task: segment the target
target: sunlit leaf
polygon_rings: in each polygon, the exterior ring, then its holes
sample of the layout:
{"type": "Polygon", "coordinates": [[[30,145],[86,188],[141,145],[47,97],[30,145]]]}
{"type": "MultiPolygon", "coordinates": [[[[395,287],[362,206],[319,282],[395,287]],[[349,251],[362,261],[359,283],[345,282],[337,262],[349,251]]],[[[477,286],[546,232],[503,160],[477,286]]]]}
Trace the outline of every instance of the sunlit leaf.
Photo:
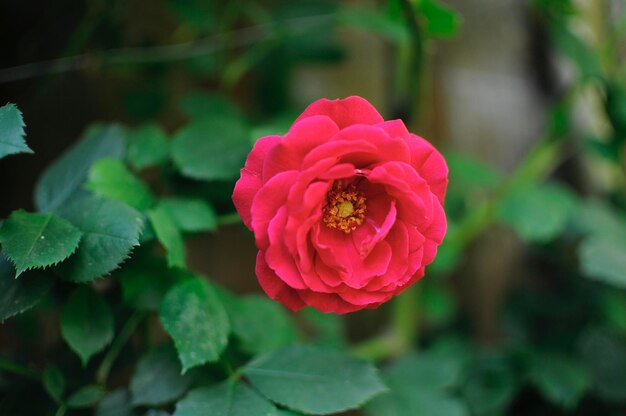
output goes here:
{"type": "Polygon", "coordinates": [[[151,207],[154,203],[154,198],[150,189],[143,181],[130,172],[122,161],[117,159],[106,158],[98,161],[92,166],[89,172],[86,184],[86,188],[99,195],[122,202],[142,212],[151,207]]]}
{"type": "Polygon", "coordinates": [[[169,267],[177,267],[184,268],[186,255],[184,241],[180,230],[177,226],[173,217],[164,205],[159,204],[157,207],[149,211],[147,215],[158,239],[166,250],[166,256],[169,267]]]}

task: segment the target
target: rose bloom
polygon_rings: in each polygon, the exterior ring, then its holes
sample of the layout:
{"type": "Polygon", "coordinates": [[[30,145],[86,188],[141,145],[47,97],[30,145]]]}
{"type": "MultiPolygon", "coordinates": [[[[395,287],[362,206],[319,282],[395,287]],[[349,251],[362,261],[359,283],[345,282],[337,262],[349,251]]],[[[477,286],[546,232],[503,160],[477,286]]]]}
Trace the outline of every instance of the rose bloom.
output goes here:
{"type": "Polygon", "coordinates": [[[446,217],[442,207],[448,180],[448,169],[442,155],[426,140],[409,132],[401,120],[385,121],[372,105],[360,96],[337,100],[321,99],[310,105],[296,120],[286,135],[262,137],[249,154],[233,193],[234,204],[245,225],[253,231],[258,249],[256,272],[260,284],[267,295],[295,311],[308,305],[324,312],[346,313],[366,308],[375,308],[397,295],[424,276],[425,266],[432,262],[446,231],[446,217]]]}

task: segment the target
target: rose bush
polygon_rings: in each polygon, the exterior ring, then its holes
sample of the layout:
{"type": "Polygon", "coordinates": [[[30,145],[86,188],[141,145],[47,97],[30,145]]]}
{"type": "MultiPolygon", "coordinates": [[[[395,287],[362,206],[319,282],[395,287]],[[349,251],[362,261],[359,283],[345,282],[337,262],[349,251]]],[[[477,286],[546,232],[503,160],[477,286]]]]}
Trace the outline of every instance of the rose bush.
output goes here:
{"type": "Polygon", "coordinates": [[[409,132],[401,120],[385,121],[372,105],[363,98],[354,96],[345,99],[316,101],[301,114],[285,136],[269,136],[259,139],[249,154],[233,193],[233,201],[246,226],[253,231],[258,249],[256,272],[260,284],[267,295],[295,311],[307,305],[324,312],[345,313],[378,306],[397,295],[424,276],[425,266],[432,262],[446,231],[446,217],[442,207],[448,180],[448,171],[444,158],[429,142],[409,132]]]}

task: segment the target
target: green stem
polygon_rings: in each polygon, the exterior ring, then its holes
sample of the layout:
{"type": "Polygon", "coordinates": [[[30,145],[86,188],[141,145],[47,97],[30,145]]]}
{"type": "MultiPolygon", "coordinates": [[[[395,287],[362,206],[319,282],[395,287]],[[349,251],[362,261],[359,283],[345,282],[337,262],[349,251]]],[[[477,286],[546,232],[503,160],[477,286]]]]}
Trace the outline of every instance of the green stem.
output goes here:
{"type": "Polygon", "coordinates": [[[98,384],[106,385],[107,380],[112,366],[126,344],[127,343],[137,327],[146,316],[145,312],[135,312],[128,320],[114,341],[111,347],[102,361],[96,373],[96,380],[98,384]]]}
{"type": "Polygon", "coordinates": [[[40,380],[40,375],[34,370],[5,358],[0,357],[0,371],[4,371],[27,378],[34,380],[40,380]]]}
{"type": "Polygon", "coordinates": [[[55,412],[55,416],[64,416],[66,413],[67,409],[65,405],[61,405],[58,409],[56,413],[55,412]]]}
{"type": "Polygon", "coordinates": [[[219,217],[218,218],[218,224],[220,227],[225,226],[242,223],[241,217],[240,217],[238,213],[234,212],[235,213],[231,213],[223,215],[219,217]]]}
{"type": "Polygon", "coordinates": [[[376,361],[385,358],[398,356],[415,347],[419,333],[419,295],[420,287],[414,285],[406,290],[402,295],[394,299],[392,306],[391,329],[380,336],[368,340],[352,348],[351,353],[356,356],[372,361],[376,361]]]}

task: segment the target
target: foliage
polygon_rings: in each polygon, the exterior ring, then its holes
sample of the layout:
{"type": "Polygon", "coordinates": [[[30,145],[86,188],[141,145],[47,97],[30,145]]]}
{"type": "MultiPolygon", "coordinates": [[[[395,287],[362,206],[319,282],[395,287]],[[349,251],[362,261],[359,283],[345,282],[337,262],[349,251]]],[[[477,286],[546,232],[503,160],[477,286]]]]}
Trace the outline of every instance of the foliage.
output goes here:
{"type": "MultiPolygon", "coordinates": [[[[527,7],[548,38],[550,52],[572,72],[546,117],[545,133],[510,174],[449,148],[450,185],[445,207],[449,222],[448,234],[426,278],[387,307],[346,319],[307,309],[294,315],[266,297],[234,289],[215,271],[203,276],[216,253],[198,252],[193,243],[206,238],[231,248],[229,267],[241,269],[245,261],[228,242],[239,220],[230,201],[233,184],[254,141],[261,135],[284,134],[300,109],[294,105],[289,83],[305,64],[334,65],[347,55],[339,34],[351,29],[381,38],[390,56],[391,102],[418,101],[420,76],[427,72],[433,43],[460,36],[463,18],[441,0],[386,0],[383,8],[368,8],[357,2],[312,1],[232,2],[163,0],[154,6],[165,27],[176,26],[167,36],[140,40],[147,49],[129,49],[116,34],[124,24],[113,19],[132,14],[131,5],[95,6],[76,32],[94,47],[114,45],[113,52],[96,53],[79,62],[89,76],[104,75],[124,81],[116,113],[124,123],[93,124],[40,174],[33,190],[34,209],[13,207],[0,224],[0,414],[25,415],[37,414],[119,416],[158,415],[275,416],[335,414],[349,410],[372,416],[539,414],[622,414],[626,409],[626,69],[623,52],[625,11],[617,7],[595,39],[579,29],[591,20],[576,1],[534,0],[527,7]],[[482,281],[465,265],[495,261],[491,252],[476,259],[475,248],[495,230],[507,230],[522,250],[522,265],[506,270],[519,278],[497,299],[468,299],[474,292],[458,282],[477,288],[482,281]],[[484,340],[467,305],[473,302],[496,303],[497,336],[484,340]],[[576,122],[578,105],[590,94],[596,99],[603,129],[595,130],[576,122]],[[558,170],[573,159],[579,161],[589,179],[582,183],[558,170]]],[[[30,116],[20,103],[0,106],[0,163],[41,156],[38,146],[26,144],[30,116]]],[[[130,20],[135,36],[143,29],[130,20]]],[[[241,272],[253,281],[253,269],[241,272]]]]}

